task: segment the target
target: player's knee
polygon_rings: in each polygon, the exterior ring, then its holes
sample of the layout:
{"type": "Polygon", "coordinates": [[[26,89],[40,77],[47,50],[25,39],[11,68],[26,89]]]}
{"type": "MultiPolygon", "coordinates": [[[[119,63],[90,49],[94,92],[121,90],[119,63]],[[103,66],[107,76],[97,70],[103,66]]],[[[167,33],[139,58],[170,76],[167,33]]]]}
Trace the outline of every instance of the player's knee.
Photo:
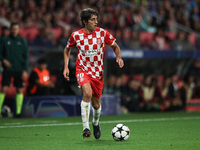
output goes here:
{"type": "Polygon", "coordinates": [[[18,94],[22,94],[23,92],[22,88],[16,88],[17,95],[18,94]]]}
{"type": "Polygon", "coordinates": [[[100,103],[94,103],[92,104],[94,109],[96,110],[100,108],[100,103]]]}
{"type": "Polygon", "coordinates": [[[88,91],[87,91],[83,93],[83,98],[90,101],[92,97],[92,93],[88,91]]]}
{"type": "Polygon", "coordinates": [[[5,93],[4,94],[7,92],[8,88],[7,85],[6,87],[2,87],[1,92],[1,93],[5,93]]]}

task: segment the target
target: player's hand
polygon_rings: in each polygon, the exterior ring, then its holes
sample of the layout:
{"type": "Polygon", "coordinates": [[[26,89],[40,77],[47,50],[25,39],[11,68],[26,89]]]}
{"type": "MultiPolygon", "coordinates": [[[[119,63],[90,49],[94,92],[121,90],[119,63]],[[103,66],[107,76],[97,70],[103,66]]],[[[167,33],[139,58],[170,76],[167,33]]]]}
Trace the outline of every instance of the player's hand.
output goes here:
{"type": "Polygon", "coordinates": [[[2,59],[4,60],[2,61],[4,65],[8,68],[11,68],[12,66],[10,62],[6,59],[2,59]]]}
{"type": "Polygon", "coordinates": [[[122,59],[120,58],[116,58],[116,62],[118,63],[120,68],[122,68],[124,65],[124,63],[122,59]]]}
{"type": "Polygon", "coordinates": [[[23,71],[22,74],[22,80],[25,80],[26,79],[28,75],[27,71],[23,71]]]}
{"type": "Polygon", "coordinates": [[[66,78],[69,82],[69,71],[68,67],[65,67],[63,73],[64,78],[66,78]]]}
{"type": "Polygon", "coordinates": [[[53,88],[55,87],[54,83],[50,81],[49,82],[48,87],[53,88]]]}

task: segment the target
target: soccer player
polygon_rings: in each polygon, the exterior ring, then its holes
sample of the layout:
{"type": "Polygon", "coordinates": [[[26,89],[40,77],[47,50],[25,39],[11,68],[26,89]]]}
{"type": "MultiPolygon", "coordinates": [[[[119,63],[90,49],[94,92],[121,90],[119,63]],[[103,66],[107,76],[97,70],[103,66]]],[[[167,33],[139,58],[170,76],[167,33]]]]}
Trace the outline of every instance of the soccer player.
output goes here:
{"type": "Polygon", "coordinates": [[[93,126],[93,132],[95,139],[99,139],[101,135],[100,124],[99,126],[99,121],[101,110],[100,99],[103,88],[104,78],[103,73],[103,57],[105,49],[106,44],[111,46],[116,56],[116,61],[121,69],[125,65],[121,58],[121,54],[120,49],[116,42],[116,40],[107,30],[97,27],[98,21],[98,14],[94,9],[88,8],[81,11],[80,16],[82,24],[84,28],[78,31],[72,33],[66,46],[64,50],[64,69],[63,74],[66,79],[69,80],[69,71],[68,64],[70,56],[70,52],[72,47],[76,46],[78,51],[77,55],[76,68],[76,77],[79,84],[82,89],[83,94],[83,98],[81,104],[81,112],[83,127],[83,138],[92,136],[91,135],[89,124],[90,102],[92,99],[93,113],[93,118],[92,122],[93,126]]]}
{"type": "Polygon", "coordinates": [[[20,117],[22,105],[23,103],[23,93],[22,89],[24,85],[24,81],[27,76],[28,64],[29,56],[28,47],[27,43],[25,39],[19,36],[19,24],[17,23],[12,23],[11,26],[10,30],[11,34],[2,38],[1,37],[0,46],[0,62],[1,60],[3,65],[2,82],[2,86],[0,94],[0,114],[1,112],[1,108],[3,104],[5,98],[5,94],[10,84],[12,76],[14,79],[14,85],[16,88],[17,93],[16,98],[16,117],[20,117]]]}

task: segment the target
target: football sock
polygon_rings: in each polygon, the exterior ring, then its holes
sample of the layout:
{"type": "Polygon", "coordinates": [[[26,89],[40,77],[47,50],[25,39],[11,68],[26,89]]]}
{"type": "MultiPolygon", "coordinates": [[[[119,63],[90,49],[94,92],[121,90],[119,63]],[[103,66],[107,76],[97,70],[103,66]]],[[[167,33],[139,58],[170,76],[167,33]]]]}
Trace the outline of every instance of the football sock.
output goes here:
{"type": "Polygon", "coordinates": [[[1,115],[1,111],[3,103],[5,98],[5,94],[4,93],[0,93],[0,113],[1,115]]]}
{"type": "Polygon", "coordinates": [[[82,101],[81,104],[81,113],[83,126],[83,130],[86,128],[90,129],[89,126],[89,122],[90,108],[90,101],[89,103],[82,101]]]}
{"type": "Polygon", "coordinates": [[[99,122],[101,111],[101,104],[98,110],[97,108],[97,110],[93,108],[93,121],[92,121],[95,126],[96,126],[100,123],[99,122]]]}
{"type": "Polygon", "coordinates": [[[16,97],[16,115],[20,115],[21,113],[21,111],[23,103],[23,94],[21,93],[19,94],[17,94],[16,97]]]}

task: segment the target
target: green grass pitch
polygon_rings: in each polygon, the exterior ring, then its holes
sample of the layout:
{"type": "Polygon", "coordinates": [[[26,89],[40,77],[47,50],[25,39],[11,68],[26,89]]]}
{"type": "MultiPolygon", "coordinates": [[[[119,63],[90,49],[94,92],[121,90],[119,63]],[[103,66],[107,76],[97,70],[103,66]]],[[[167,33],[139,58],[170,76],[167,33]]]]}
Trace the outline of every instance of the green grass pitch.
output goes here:
{"type": "MultiPolygon", "coordinates": [[[[0,121],[0,150],[71,150],[200,150],[200,113],[186,113],[180,112],[178,113],[147,113],[112,116],[102,116],[100,120],[102,132],[101,139],[97,140],[92,136],[87,139],[83,139],[82,134],[81,117],[51,118],[29,118],[23,119],[1,118],[0,121]],[[130,128],[130,136],[127,141],[117,142],[112,139],[111,132],[112,128],[118,123],[122,123],[126,125],[130,128]]],[[[92,132],[92,127],[90,123],[91,130],[92,132]]]]}

